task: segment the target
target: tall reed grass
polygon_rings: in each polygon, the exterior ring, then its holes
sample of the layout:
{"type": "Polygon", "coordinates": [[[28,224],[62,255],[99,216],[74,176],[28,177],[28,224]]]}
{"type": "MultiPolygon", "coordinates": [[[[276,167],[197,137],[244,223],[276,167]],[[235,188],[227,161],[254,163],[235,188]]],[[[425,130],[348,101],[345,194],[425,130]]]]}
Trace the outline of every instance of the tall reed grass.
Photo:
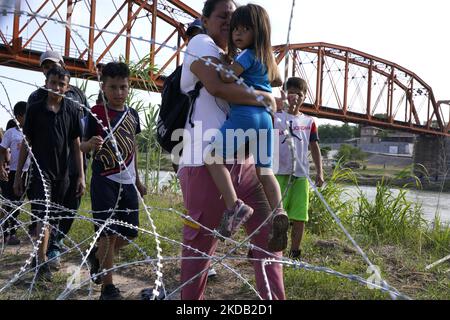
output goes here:
{"type": "MultiPolygon", "coordinates": [[[[351,233],[355,234],[367,244],[384,244],[403,245],[421,252],[423,248],[432,249],[436,255],[441,254],[448,254],[450,250],[450,224],[443,224],[438,213],[432,223],[427,223],[423,214],[422,204],[407,199],[408,187],[414,184],[420,188],[420,182],[412,173],[412,168],[406,168],[394,177],[387,179],[383,178],[377,183],[375,200],[371,201],[363,191],[358,187],[355,175],[352,170],[338,165],[326,179],[327,183],[320,190],[323,197],[330,207],[338,216],[351,233]],[[347,194],[345,183],[351,180],[357,189],[357,197],[347,194]],[[398,190],[393,188],[396,179],[410,181],[398,190]]],[[[311,189],[310,193],[309,220],[307,224],[307,230],[315,234],[322,235],[340,233],[334,220],[317,195],[311,189]]]]}

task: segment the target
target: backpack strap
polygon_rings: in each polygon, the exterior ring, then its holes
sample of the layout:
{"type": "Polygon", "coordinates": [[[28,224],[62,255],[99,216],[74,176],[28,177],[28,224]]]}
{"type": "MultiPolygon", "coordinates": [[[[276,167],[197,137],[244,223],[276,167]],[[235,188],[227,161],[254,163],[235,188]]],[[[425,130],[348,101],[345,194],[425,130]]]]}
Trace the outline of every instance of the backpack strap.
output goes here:
{"type": "Polygon", "coordinates": [[[189,123],[191,126],[191,128],[194,127],[194,123],[192,121],[192,116],[194,107],[194,103],[195,101],[198,97],[203,86],[203,84],[199,81],[198,81],[195,86],[194,91],[193,89],[190,93],[189,91],[190,105],[190,110],[188,120],[189,118],[189,123]]]}

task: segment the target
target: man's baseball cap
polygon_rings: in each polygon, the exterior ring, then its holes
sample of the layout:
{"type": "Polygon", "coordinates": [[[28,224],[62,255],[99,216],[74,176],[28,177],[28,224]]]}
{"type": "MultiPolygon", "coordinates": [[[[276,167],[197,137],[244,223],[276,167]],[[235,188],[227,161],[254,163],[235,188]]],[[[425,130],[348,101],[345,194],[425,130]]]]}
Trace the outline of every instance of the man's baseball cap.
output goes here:
{"type": "Polygon", "coordinates": [[[59,63],[63,66],[65,65],[64,62],[63,58],[59,52],[49,50],[41,54],[40,59],[40,66],[42,66],[43,62],[47,60],[54,61],[52,62],[59,63]]]}
{"type": "Polygon", "coordinates": [[[194,32],[194,30],[198,29],[203,30],[203,28],[201,20],[197,18],[193,22],[189,24],[187,29],[186,31],[186,35],[189,36],[194,32]]]}

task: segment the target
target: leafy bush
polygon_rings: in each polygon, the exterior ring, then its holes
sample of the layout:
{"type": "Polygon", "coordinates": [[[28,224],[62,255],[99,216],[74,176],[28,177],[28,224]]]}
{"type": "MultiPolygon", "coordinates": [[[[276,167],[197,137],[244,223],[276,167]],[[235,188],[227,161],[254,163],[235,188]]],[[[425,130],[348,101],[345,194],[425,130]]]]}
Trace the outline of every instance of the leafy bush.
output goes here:
{"type": "Polygon", "coordinates": [[[363,152],[360,148],[354,147],[350,145],[346,144],[342,144],[335,158],[338,159],[344,163],[348,162],[349,161],[363,161],[367,158],[367,154],[363,152]]]}
{"type": "Polygon", "coordinates": [[[396,196],[384,179],[376,184],[377,192],[374,201],[370,202],[362,191],[359,191],[356,210],[350,219],[353,229],[365,235],[368,240],[372,242],[393,243],[397,244],[410,242],[417,243],[425,230],[426,222],[423,217],[421,204],[416,204],[406,199],[407,190],[401,188],[396,196]]]}
{"type": "MultiPolygon", "coordinates": [[[[341,182],[350,180],[356,183],[357,182],[352,170],[342,168],[338,165],[332,172],[330,177],[326,177],[326,184],[319,190],[322,196],[331,209],[339,216],[345,220],[347,216],[351,214],[351,208],[350,201],[344,201],[342,195],[345,191],[345,187],[341,182]]],[[[336,231],[338,227],[331,214],[327,210],[325,205],[316,193],[312,190],[310,190],[309,215],[309,221],[306,225],[310,231],[316,234],[322,234],[336,231]]]]}

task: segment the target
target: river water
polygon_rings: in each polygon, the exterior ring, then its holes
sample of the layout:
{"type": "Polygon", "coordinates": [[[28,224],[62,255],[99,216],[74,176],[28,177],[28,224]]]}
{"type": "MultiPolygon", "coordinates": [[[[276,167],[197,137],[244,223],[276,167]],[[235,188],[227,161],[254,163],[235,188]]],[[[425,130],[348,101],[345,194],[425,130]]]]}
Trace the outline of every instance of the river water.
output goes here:
{"type": "MultiPolygon", "coordinates": [[[[424,218],[429,221],[433,221],[436,211],[440,214],[442,222],[450,222],[450,193],[441,193],[426,191],[409,190],[407,194],[407,199],[417,203],[421,203],[424,214],[424,218]]],[[[359,186],[360,190],[365,194],[370,201],[374,201],[376,194],[376,187],[372,186],[359,186]]],[[[174,172],[160,171],[160,186],[168,183],[174,175],[174,172]]],[[[347,199],[352,196],[352,198],[357,196],[357,188],[352,186],[345,187],[348,192],[347,199]]],[[[400,191],[397,189],[392,189],[395,196],[400,191]]],[[[143,175],[141,172],[142,180],[143,182],[143,175]]]]}
{"type": "MultiPolygon", "coordinates": [[[[432,221],[434,217],[437,212],[440,214],[442,222],[450,222],[450,193],[442,193],[426,191],[409,190],[407,193],[406,198],[411,201],[418,203],[421,203],[425,219],[432,221]]],[[[365,194],[370,201],[374,201],[376,194],[376,187],[372,186],[359,186],[360,190],[365,194]]],[[[357,196],[357,188],[350,186],[345,189],[347,189],[350,197],[357,196]]],[[[397,189],[392,189],[394,195],[398,194],[399,190],[397,189]]]]}

